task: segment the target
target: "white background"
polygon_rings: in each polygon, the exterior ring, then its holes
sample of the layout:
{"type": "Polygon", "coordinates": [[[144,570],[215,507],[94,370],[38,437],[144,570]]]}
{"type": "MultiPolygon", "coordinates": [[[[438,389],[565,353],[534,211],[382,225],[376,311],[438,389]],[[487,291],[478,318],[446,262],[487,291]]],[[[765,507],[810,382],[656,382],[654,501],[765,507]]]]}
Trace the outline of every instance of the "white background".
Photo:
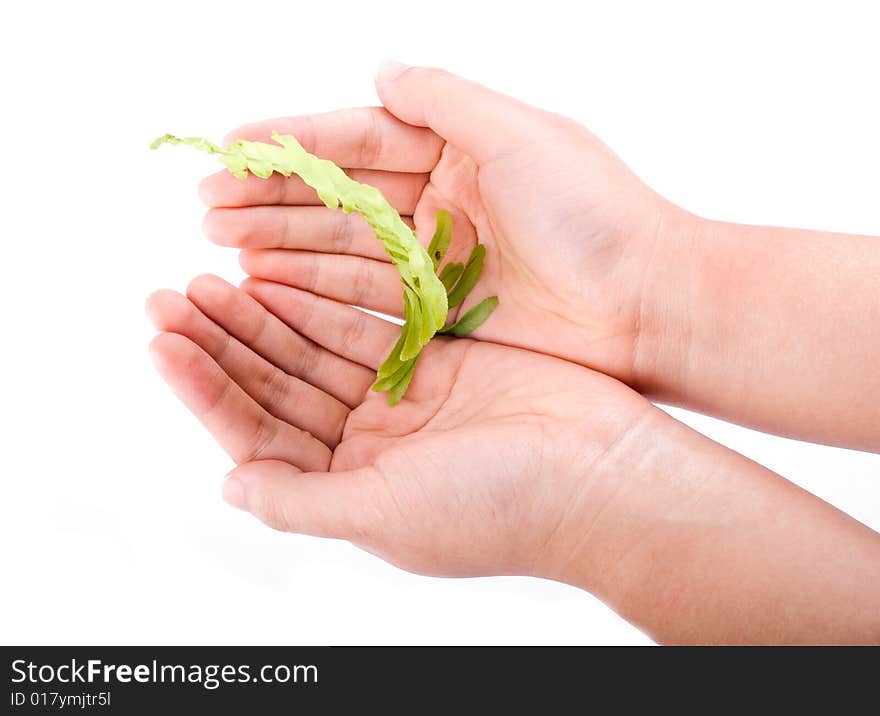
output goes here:
{"type": "MultiPolygon", "coordinates": [[[[139,10],[126,3],[18,3],[2,12],[2,263],[2,482],[0,641],[13,643],[650,643],[591,596],[563,585],[522,578],[444,580],[410,576],[344,543],[278,534],[221,503],[218,485],[231,464],[155,374],[145,349],[152,333],[142,310],[144,297],[158,287],[182,288],[201,271],[240,279],[235,255],[202,239],[196,182],[216,166],[196,152],[151,153],[147,143],[165,131],[219,138],[246,120],[375,103],[371,74],[381,58],[443,66],[543,107],[574,116],[597,132],[651,185],[689,210],[720,219],[880,234],[880,114],[876,4],[824,3],[606,3],[302,2],[242,2],[150,3],[139,10]]],[[[765,464],[878,530],[880,526],[880,456],[797,443],[674,410],[686,423],[765,464]]]]}

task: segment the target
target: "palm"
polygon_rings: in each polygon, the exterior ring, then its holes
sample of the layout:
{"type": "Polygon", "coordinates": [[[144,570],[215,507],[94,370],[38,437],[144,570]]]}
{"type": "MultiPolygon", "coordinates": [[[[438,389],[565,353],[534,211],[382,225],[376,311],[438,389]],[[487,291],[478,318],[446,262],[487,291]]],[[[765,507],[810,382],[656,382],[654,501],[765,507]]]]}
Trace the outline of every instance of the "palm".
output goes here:
{"type": "Polygon", "coordinates": [[[497,294],[502,298],[492,318],[474,336],[582,360],[587,345],[590,362],[617,376],[629,369],[637,319],[640,276],[646,244],[642,240],[650,223],[651,194],[599,141],[578,125],[558,126],[559,136],[550,156],[543,144],[529,144],[482,167],[455,147],[447,145],[414,212],[419,236],[431,236],[434,212],[443,207],[459,213],[459,261],[475,240],[486,245],[489,256],[479,289],[462,307],[466,309],[485,295],[497,294]],[[636,195],[630,201],[643,203],[624,221],[622,205],[612,205],[607,184],[613,181],[630,185],[636,195]],[[577,196],[565,187],[576,187],[577,196]]]}
{"type": "MultiPolygon", "coordinates": [[[[345,305],[281,285],[250,279],[246,293],[214,277],[199,277],[190,286],[187,298],[171,292],[155,293],[148,304],[151,317],[163,332],[153,345],[160,372],[236,461],[276,472],[282,481],[299,472],[320,476],[319,480],[352,479],[374,487],[359,498],[359,521],[378,514],[383,524],[381,543],[356,526],[349,537],[359,545],[411,570],[448,574],[472,574],[521,570],[531,557],[511,549],[528,536],[527,544],[541,544],[560,517],[545,506],[567,504],[560,496],[579,488],[561,479],[576,447],[583,452],[585,439],[572,434],[583,403],[606,404],[615,412],[629,416],[638,400],[616,382],[552,358],[487,343],[453,339],[436,340],[426,348],[405,400],[389,408],[384,395],[369,391],[375,369],[396,338],[399,327],[345,305]]],[[[275,499],[262,505],[262,517],[278,528],[291,529],[290,507],[275,499]]],[[[612,443],[628,423],[599,425],[587,441],[600,446],[612,443]]],[[[329,504],[334,519],[344,519],[345,509],[329,504]]]]}

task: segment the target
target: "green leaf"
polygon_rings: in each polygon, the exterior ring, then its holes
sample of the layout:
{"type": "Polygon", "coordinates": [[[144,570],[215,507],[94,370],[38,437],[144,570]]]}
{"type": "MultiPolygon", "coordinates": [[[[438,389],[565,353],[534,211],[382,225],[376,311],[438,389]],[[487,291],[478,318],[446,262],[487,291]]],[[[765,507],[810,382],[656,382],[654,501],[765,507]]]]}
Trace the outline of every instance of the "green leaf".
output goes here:
{"type": "Polygon", "coordinates": [[[448,294],[449,292],[460,277],[464,269],[464,263],[449,263],[444,266],[439,275],[439,279],[444,286],[448,294]]]}
{"type": "Polygon", "coordinates": [[[387,401],[390,406],[396,405],[402,398],[408,388],[414,373],[420,355],[416,355],[408,364],[407,369],[397,384],[390,389],[387,401]]]}
{"type": "Polygon", "coordinates": [[[454,307],[460,304],[476,285],[482,273],[485,254],[485,247],[481,244],[477,244],[473,249],[470,255],[459,280],[452,290],[448,293],[448,308],[454,307]]]}
{"type": "Polygon", "coordinates": [[[378,379],[371,387],[372,391],[383,392],[391,389],[402,381],[406,374],[412,367],[417,358],[413,358],[405,362],[401,362],[397,370],[393,373],[385,377],[378,379]]]}
{"type": "Polygon", "coordinates": [[[421,349],[420,340],[424,326],[424,318],[421,313],[421,308],[411,288],[404,286],[405,312],[405,323],[407,330],[403,346],[400,352],[400,360],[405,362],[416,356],[421,349]]]}
{"type": "Polygon", "coordinates": [[[150,148],[155,150],[160,146],[165,143],[174,145],[179,144],[185,144],[193,146],[197,149],[211,153],[223,153],[222,148],[203,138],[199,137],[189,137],[179,138],[170,134],[166,134],[150,143],[150,148]]]}
{"type": "MultiPolygon", "coordinates": [[[[376,188],[353,180],[337,165],[307,152],[292,135],[282,135],[272,132],[275,144],[240,140],[224,148],[198,137],[181,138],[168,134],[158,138],[150,145],[154,150],[163,144],[188,144],[199,150],[216,155],[234,176],[243,180],[249,172],[261,178],[267,178],[275,172],[287,176],[295,174],[316,191],[317,195],[328,208],[334,209],[340,206],[347,213],[354,211],[362,215],[374,231],[399,273],[410,308],[398,344],[382,367],[393,373],[400,368],[400,364],[414,358],[446,321],[448,307],[446,287],[435,274],[436,264],[417,240],[415,234],[376,188]]],[[[451,220],[446,212],[438,212],[435,250],[444,255],[451,238],[451,220]]]]}
{"type": "Polygon", "coordinates": [[[435,271],[442,261],[451,242],[452,228],[451,215],[446,210],[438,210],[436,217],[436,229],[428,248],[427,252],[433,262],[433,266],[435,271]]]}
{"type": "Polygon", "coordinates": [[[404,362],[399,358],[406,338],[407,326],[404,325],[401,335],[390,354],[377,371],[377,378],[380,380],[389,376],[396,372],[404,362]]]}
{"type": "Polygon", "coordinates": [[[486,298],[470,309],[456,322],[443,328],[438,333],[446,335],[453,335],[459,337],[464,336],[476,329],[486,320],[496,307],[498,302],[497,296],[491,296],[486,298]]]}

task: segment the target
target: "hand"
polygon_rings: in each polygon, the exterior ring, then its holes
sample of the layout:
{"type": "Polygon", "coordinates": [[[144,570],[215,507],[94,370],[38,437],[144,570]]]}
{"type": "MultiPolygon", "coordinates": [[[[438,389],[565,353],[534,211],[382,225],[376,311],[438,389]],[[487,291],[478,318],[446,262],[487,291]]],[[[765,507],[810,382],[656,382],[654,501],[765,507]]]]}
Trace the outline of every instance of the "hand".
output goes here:
{"type": "MultiPolygon", "coordinates": [[[[878,331],[880,257],[877,238],[736,225],[702,220],[667,202],[639,181],[608,148],[577,123],[530,107],[439,70],[389,68],[376,80],[385,109],[373,108],[265,122],[232,133],[232,137],[266,140],[272,129],[297,135],[308,149],[350,168],[351,176],[379,187],[402,214],[411,215],[422,242],[431,238],[437,208],[450,209],[454,222],[452,260],[462,260],[477,239],[488,249],[483,278],[462,309],[493,293],[499,296],[499,307],[472,336],[562,357],[611,375],[650,397],[783,435],[862,449],[880,450],[878,434],[880,372],[868,369],[880,346],[878,331]]],[[[403,306],[398,277],[363,221],[318,207],[314,193],[297,179],[236,180],[224,172],[203,181],[203,197],[215,208],[206,215],[206,233],[218,243],[246,248],[240,261],[249,274],[303,288],[341,301],[399,315],[403,306]]]]}
{"type": "MultiPolygon", "coordinates": [[[[642,308],[658,237],[663,227],[686,216],[640,182],[614,154],[585,128],[567,119],[528,106],[461,79],[436,70],[415,68],[380,76],[376,86],[387,109],[365,108],[311,117],[273,120],[242,128],[228,137],[267,141],[272,130],[296,135],[307,149],[350,169],[351,177],[376,185],[399,211],[413,222],[423,243],[433,234],[436,210],[443,208],[453,213],[453,242],[448,260],[464,260],[477,239],[488,251],[482,280],[461,311],[493,293],[501,297],[499,307],[473,337],[536,350],[584,364],[638,386],[642,361],[639,336],[647,330],[642,308]]],[[[320,208],[315,194],[296,178],[246,179],[243,183],[224,171],[203,181],[202,195],[213,208],[206,217],[206,233],[217,243],[253,249],[284,248],[290,251],[245,251],[241,262],[248,273],[390,314],[401,315],[402,297],[397,274],[363,220],[320,208]]]]}
{"type": "Polygon", "coordinates": [[[426,348],[404,402],[389,408],[385,395],[369,391],[376,369],[398,336],[399,327],[340,303],[277,284],[251,279],[244,283],[247,293],[209,275],[193,280],[185,297],[170,291],[157,292],[148,300],[148,312],[160,332],[151,347],[160,373],[238,464],[223,488],[226,499],[278,529],[347,539],[405,569],[437,575],[538,574],[552,577],[580,541],[581,528],[602,506],[609,482],[623,473],[615,448],[631,430],[644,430],[645,416],[659,414],[648,402],[613,379],[543,355],[465,339],[436,339],[426,348]]]}
{"type": "Polygon", "coordinates": [[[877,603],[880,580],[880,539],[877,534],[779,477],[682,426],[617,381],[557,359],[468,339],[437,339],[426,348],[406,399],[392,409],[381,394],[369,392],[375,368],[397,337],[397,327],[350,307],[292,288],[249,278],[245,293],[209,275],[193,281],[186,298],[168,290],[152,295],[147,310],[162,332],[151,345],[160,372],[239,465],[223,486],[226,499],[279,529],[347,539],[405,569],[432,575],[528,574],[557,579],[591,591],[659,641],[682,643],[876,643],[880,636],[877,603]]]}

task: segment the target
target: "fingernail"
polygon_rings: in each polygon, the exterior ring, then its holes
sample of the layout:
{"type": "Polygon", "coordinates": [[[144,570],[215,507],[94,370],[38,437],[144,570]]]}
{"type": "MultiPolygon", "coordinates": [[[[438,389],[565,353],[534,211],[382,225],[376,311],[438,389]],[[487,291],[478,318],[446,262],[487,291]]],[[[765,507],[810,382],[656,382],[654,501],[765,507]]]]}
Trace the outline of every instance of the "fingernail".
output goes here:
{"type": "Polygon", "coordinates": [[[376,80],[382,82],[393,81],[409,68],[409,66],[400,62],[393,60],[385,60],[380,65],[376,74],[376,80]]]}
{"type": "Polygon", "coordinates": [[[247,510],[246,498],[244,486],[239,479],[232,475],[228,475],[225,480],[222,487],[222,497],[231,506],[241,510],[247,510]]]}

